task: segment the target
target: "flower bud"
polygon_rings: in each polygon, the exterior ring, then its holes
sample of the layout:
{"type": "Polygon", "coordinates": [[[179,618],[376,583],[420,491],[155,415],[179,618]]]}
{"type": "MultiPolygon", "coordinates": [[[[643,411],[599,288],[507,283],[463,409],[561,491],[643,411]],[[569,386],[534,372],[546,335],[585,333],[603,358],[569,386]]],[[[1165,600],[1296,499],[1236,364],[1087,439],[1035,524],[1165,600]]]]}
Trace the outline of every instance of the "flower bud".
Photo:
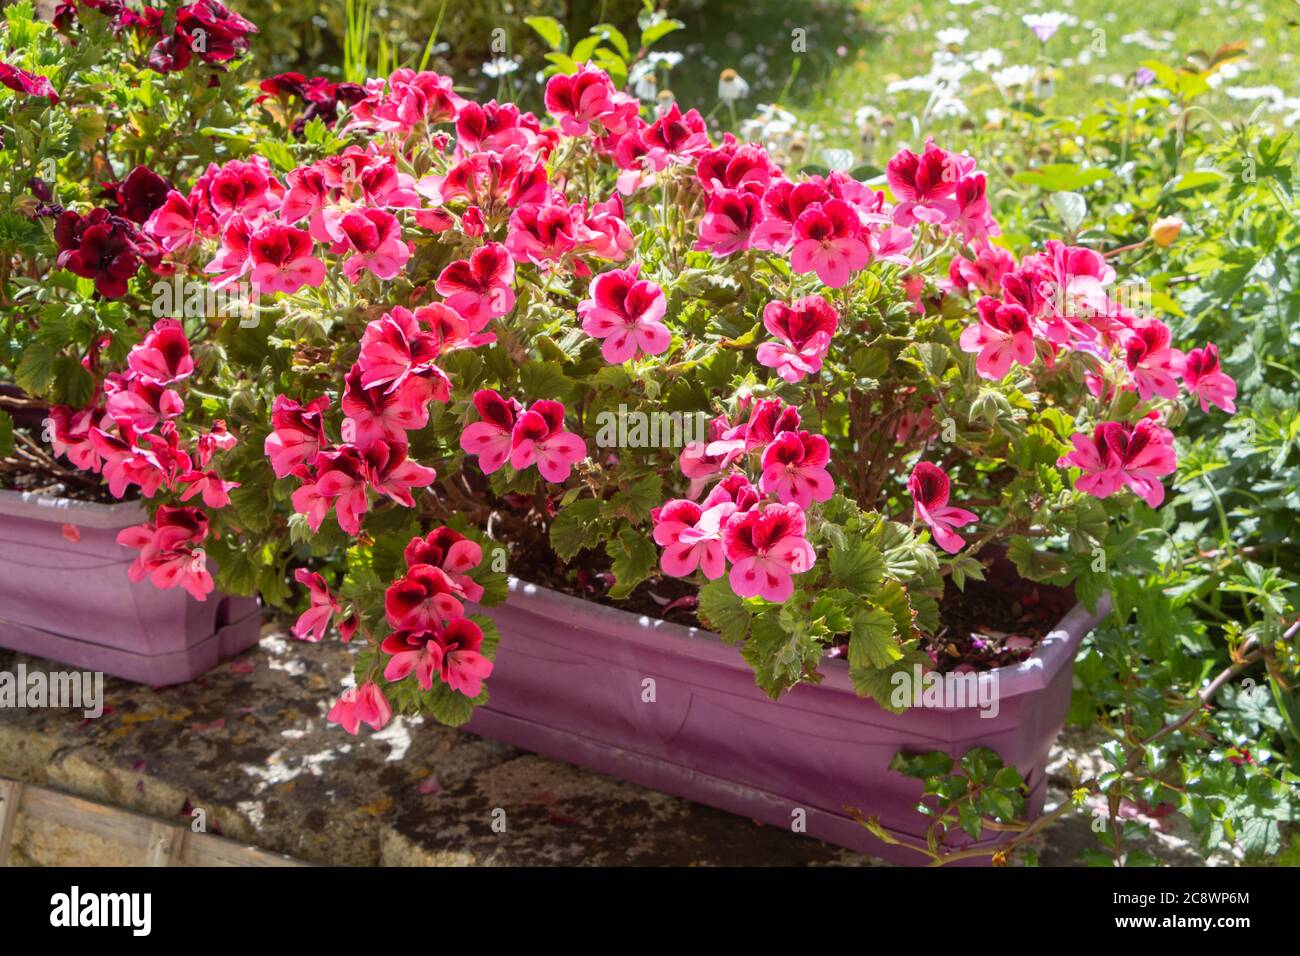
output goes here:
{"type": "Polygon", "coordinates": [[[1181,218],[1174,216],[1158,218],[1150,227],[1150,237],[1159,247],[1169,247],[1178,237],[1185,224],[1181,218]]]}

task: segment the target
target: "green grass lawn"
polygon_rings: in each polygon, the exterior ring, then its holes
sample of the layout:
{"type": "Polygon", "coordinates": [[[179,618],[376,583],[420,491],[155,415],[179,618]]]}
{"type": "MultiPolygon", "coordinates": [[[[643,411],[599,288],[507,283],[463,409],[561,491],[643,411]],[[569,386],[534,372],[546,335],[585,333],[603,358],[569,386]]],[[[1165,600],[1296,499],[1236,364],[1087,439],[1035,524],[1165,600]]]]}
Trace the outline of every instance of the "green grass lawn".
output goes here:
{"type": "MultiPolygon", "coordinates": [[[[1300,126],[1300,4],[1293,0],[1160,0],[1146,4],[1093,0],[996,4],[982,0],[876,0],[852,5],[864,27],[837,52],[830,69],[802,71],[791,84],[768,84],[786,90],[781,102],[805,124],[813,124],[807,161],[818,163],[823,148],[851,148],[857,161],[880,163],[899,141],[915,143],[929,132],[945,138],[949,145],[963,146],[963,135],[1000,122],[999,112],[1018,99],[1054,115],[1082,115],[1100,98],[1122,97],[1145,60],[1180,66],[1199,53],[1211,55],[1224,44],[1241,43],[1241,54],[1212,79],[1217,88],[1196,102],[1223,122],[1246,117],[1262,106],[1264,118],[1277,125],[1300,126]],[[1054,13],[1068,17],[1044,43],[1021,17],[1054,13]]],[[[756,88],[742,107],[754,108],[772,94],[756,88]]],[[[683,71],[714,65],[692,57],[689,45],[683,71]]],[[[763,19],[764,34],[751,36],[752,44],[769,43],[770,21],[763,19]]],[[[817,43],[837,42],[823,30],[814,38],[817,43]]],[[[822,55],[812,65],[824,65],[826,50],[811,51],[822,55]]],[[[739,58],[731,65],[745,70],[739,58]]]]}

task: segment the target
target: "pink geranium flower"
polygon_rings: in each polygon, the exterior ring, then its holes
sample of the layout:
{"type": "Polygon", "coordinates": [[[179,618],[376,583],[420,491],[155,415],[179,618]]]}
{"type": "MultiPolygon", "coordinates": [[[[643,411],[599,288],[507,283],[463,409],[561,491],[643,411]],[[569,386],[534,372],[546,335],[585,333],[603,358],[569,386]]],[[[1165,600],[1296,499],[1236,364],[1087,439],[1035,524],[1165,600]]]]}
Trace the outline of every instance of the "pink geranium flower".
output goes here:
{"type": "Polygon", "coordinates": [[[589,64],[583,64],[575,74],[556,74],[547,81],[544,98],[547,111],[559,120],[561,130],[568,136],[584,136],[590,132],[592,124],[599,124],[607,133],[620,134],[630,126],[632,117],[638,114],[638,104],[633,98],[616,91],[610,77],[602,70],[589,64]]]}
{"type": "Polygon", "coordinates": [[[170,190],[167,195],[162,206],[154,210],[145,224],[144,231],[153,238],[164,251],[170,254],[184,250],[198,240],[198,230],[197,213],[187,198],[176,190],[170,190]]]}
{"type": "Polygon", "coordinates": [[[385,609],[388,623],[395,628],[423,631],[431,630],[442,622],[463,615],[463,606],[457,598],[457,589],[445,572],[430,565],[418,564],[409,568],[405,576],[389,586],[385,594],[385,609]]]}
{"type": "Polygon", "coordinates": [[[1103,499],[1126,485],[1151,507],[1158,507],[1164,499],[1164,488],[1159,478],[1173,472],[1177,466],[1172,433],[1152,418],[1144,418],[1135,425],[1119,422],[1104,422],[1097,425],[1092,437],[1078,432],[1071,437],[1075,449],[1059,459],[1058,465],[1078,467],[1083,473],[1076,482],[1077,489],[1103,499]]]}
{"type": "Polygon", "coordinates": [[[136,434],[127,422],[117,422],[118,434],[112,434],[97,426],[89,431],[90,440],[101,460],[101,470],[113,497],[122,498],[131,485],[138,485],[144,498],[153,497],[162,486],[167,476],[167,470],[152,449],[136,444],[136,434]]]}
{"type": "Polygon", "coordinates": [[[779,171],[764,148],[756,144],[737,144],[732,134],[726,133],[721,147],[701,151],[696,162],[696,178],[707,192],[725,189],[757,188],[760,195],[770,184],[774,175],[778,175],[779,171]]]}
{"type": "Polygon", "coordinates": [[[436,626],[426,631],[399,630],[389,635],[381,645],[383,651],[392,655],[384,672],[385,679],[391,682],[401,680],[414,671],[418,683],[424,690],[432,690],[433,673],[439,674],[441,680],[454,690],[474,699],[482,692],[482,682],[490,676],[494,665],[480,651],[483,639],[482,631],[474,622],[459,616],[443,626],[436,626]]]}
{"type": "Polygon", "coordinates": [[[340,529],[351,535],[359,534],[361,518],[368,509],[366,490],[370,469],[369,463],[360,451],[352,445],[344,445],[336,449],[322,450],[317,454],[314,473],[303,465],[294,471],[305,482],[290,497],[296,511],[305,515],[309,526],[314,531],[318,530],[328,509],[334,508],[340,529]]]}
{"type": "Polygon", "coordinates": [[[1211,343],[1200,349],[1192,349],[1185,356],[1183,367],[1183,379],[1189,391],[1198,398],[1203,411],[1207,412],[1210,403],[1230,414],[1236,413],[1235,400],[1237,389],[1234,380],[1221,370],[1217,346],[1211,343]]]}
{"type": "Polygon", "coordinates": [[[423,466],[408,458],[408,445],[401,443],[376,440],[366,448],[364,454],[368,467],[366,478],[375,491],[408,508],[415,507],[415,502],[411,494],[411,489],[428,487],[436,478],[436,470],[423,466]]]}
{"type": "Polygon", "coordinates": [[[620,364],[634,358],[641,352],[650,355],[663,354],[671,345],[671,334],[662,321],[666,312],[666,299],[659,285],[638,278],[639,267],[634,265],[627,269],[618,269],[599,274],[591,282],[588,299],[579,304],[578,313],[583,321],[583,329],[595,338],[603,340],[601,350],[606,362],[620,364]]]}
{"type": "Polygon", "coordinates": [[[184,403],[178,393],[135,376],[124,379],[113,374],[105,379],[105,409],[115,421],[129,425],[135,432],[148,432],[164,421],[178,417],[184,410],[184,403]]]}
{"type": "Polygon", "coordinates": [[[383,384],[365,388],[361,383],[362,373],[360,365],[356,363],[345,377],[345,389],[341,402],[342,409],[346,417],[343,427],[343,439],[364,450],[378,439],[406,444],[408,431],[423,429],[428,422],[428,404],[432,397],[428,379],[408,377],[395,389],[389,390],[383,384]]]}
{"type": "Polygon", "coordinates": [[[624,209],[621,198],[616,194],[609,199],[592,205],[589,210],[584,208],[579,236],[581,253],[612,261],[623,261],[635,245],[635,237],[624,219],[624,209]]]}
{"type": "Polygon", "coordinates": [[[824,182],[818,179],[796,183],[785,180],[779,180],[771,184],[763,194],[762,207],[762,218],[750,237],[750,244],[753,248],[768,250],[781,254],[788,252],[794,240],[794,224],[804,210],[815,204],[820,204],[832,198],[824,182]]]}
{"type": "Polygon", "coordinates": [[[320,242],[336,242],[339,236],[331,235],[324,225],[323,214],[330,197],[330,188],[326,185],[324,172],[315,166],[295,168],[286,175],[288,186],[278,215],[284,224],[291,225],[308,218],[310,234],[320,242]]]}
{"type": "Polygon", "coordinates": [[[852,272],[867,266],[871,256],[870,246],[862,239],[860,223],[852,207],[842,200],[833,199],[824,203],[812,205],[802,212],[793,225],[794,241],[791,253],[791,265],[795,272],[802,273],[815,272],[823,283],[832,288],[839,288],[848,282],[852,272]]]}
{"type": "Polygon", "coordinates": [[[397,305],[379,319],[369,322],[363,335],[358,363],[361,369],[360,385],[367,389],[382,385],[393,391],[410,377],[429,377],[442,380],[432,387],[433,396],[445,401],[450,393],[450,384],[434,363],[440,352],[440,341],[433,332],[423,327],[417,314],[397,305]]]}
{"type": "Polygon", "coordinates": [[[807,375],[819,371],[837,327],[837,313],[822,296],[808,296],[789,305],[779,301],[770,302],[764,309],[764,326],[778,341],[759,344],[756,357],[760,364],[776,370],[778,375],[787,382],[798,382],[807,375]]]}
{"type": "Polygon", "coordinates": [[[425,564],[442,569],[459,590],[471,601],[479,601],[483,595],[484,589],[467,574],[482,562],[482,550],[480,545],[451,528],[443,526],[430,531],[425,537],[412,537],[404,550],[404,558],[408,567],[418,564],[425,564]]]}
{"type": "Polygon", "coordinates": [[[321,261],[312,255],[313,245],[311,237],[304,231],[288,226],[271,224],[252,232],[248,246],[248,254],[252,269],[251,279],[261,293],[281,292],[292,295],[305,285],[318,286],[324,281],[324,267],[321,261]]]}
{"type": "Polygon", "coordinates": [[[709,480],[724,473],[745,450],[743,439],[738,442],[726,442],[725,447],[720,445],[731,430],[730,421],[724,416],[717,416],[708,423],[708,441],[691,441],[684,446],[679,456],[678,465],[684,476],[691,479],[687,495],[692,499],[698,498],[709,480]]]}
{"type": "Polygon", "coordinates": [[[439,356],[454,350],[465,348],[473,348],[494,342],[496,338],[495,333],[473,332],[467,320],[457,312],[442,303],[434,303],[417,308],[414,313],[417,321],[431,333],[439,356]]]}
{"type": "Polygon", "coordinates": [[[1028,315],[1021,306],[1002,302],[989,296],[984,296],[977,302],[978,324],[964,329],[960,337],[960,347],[967,352],[977,352],[976,366],[979,376],[991,380],[999,380],[1005,377],[1013,362],[1027,366],[1032,365],[1035,355],[1034,338],[1028,315]]]}
{"type": "Polygon", "coordinates": [[[830,458],[828,441],[822,436],[805,431],[796,432],[788,431],[777,435],[763,453],[760,486],[765,493],[774,493],[782,504],[792,502],[802,509],[808,508],[813,501],[825,502],[834,494],[834,483],[826,468],[830,458]]]}
{"type": "Polygon", "coordinates": [[[202,601],[214,590],[214,582],[207,568],[204,552],[199,546],[208,535],[208,518],[201,510],[188,507],[172,507],[164,505],[159,507],[153,518],[146,523],[123,529],[116,538],[119,544],[139,550],[139,554],[128,569],[129,579],[138,582],[148,577],[155,586],[164,589],[180,586],[197,600],[202,601]]]}
{"type": "Polygon", "coordinates": [[[516,263],[530,262],[539,265],[547,261],[555,260],[574,250],[579,240],[586,238],[586,233],[575,220],[571,208],[563,202],[551,200],[544,204],[529,204],[516,209],[510,217],[505,245],[516,263]]]}
{"type": "Polygon", "coordinates": [[[93,407],[75,411],[66,406],[54,406],[50,412],[49,422],[52,427],[50,443],[55,456],[66,456],[71,463],[81,470],[99,472],[102,465],[102,460],[91,439],[91,430],[97,427],[96,417],[99,413],[93,407]]]}
{"type": "Polygon", "coordinates": [[[277,479],[286,477],[301,465],[313,465],[318,453],[327,444],[324,431],[323,412],[329,405],[329,397],[321,396],[303,405],[281,394],[277,396],[272,405],[272,433],[265,439],[264,452],[271,460],[273,471],[277,479]]]}
{"type": "Polygon", "coordinates": [[[327,716],[327,721],[337,724],[350,734],[356,736],[360,723],[365,723],[378,732],[393,718],[391,706],[377,685],[369,680],[359,688],[350,688],[341,695],[327,716]]]}
{"type": "Polygon", "coordinates": [[[710,195],[706,212],[700,222],[700,237],[693,248],[698,251],[709,251],[716,257],[724,257],[748,248],[751,234],[761,217],[761,195],[752,188],[743,187],[736,189],[719,188],[710,195]]]}
{"type": "Polygon", "coordinates": [[[133,347],[127,358],[128,367],[147,382],[159,386],[171,385],[188,377],[194,372],[194,363],[190,353],[190,346],[180,322],[174,319],[160,319],[140,343],[133,347]]]}
{"type": "Polygon", "coordinates": [[[538,400],[514,424],[510,464],[518,471],[535,464],[545,480],[555,483],[562,483],[568,478],[572,465],[586,457],[587,452],[584,440],[563,428],[565,408],[562,403],[551,400],[538,400]]]}
{"type": "Polygon", "coordinates": [[[400,224],[392,214],[380,209],[365,209],[344,214],[340,222],[340,230],[346,245],[354,252],[342,263],[345,276],[354,283],[363,268],[382,280],[391,280],[397,276],[411,256],[411,245],[402,240],[400,224]]]}
{"type": "Polygon", "coordinates": [[[493,319],[508,313],[514,308],[516,297],[512,286],[514,279],[514,264],[505,246],[499,243],[488,243],[474,251],[468,260],[462,259],[451,262],[438,277],[434,288],[444,297],[446,305],[464,317],[474,333],[480,331],[493,319]]]}
{"type": "Polygon", "coordinates": [[[50,80],[46,77],[34,74],[9,64],[0,63],[0,83],[14,91],[35,97],[45,97],[51,105],[57,105],[60,98],[54,90],[50,80]]]}
{"type": "Polygon", "coordinates": [[[677,103],[673,103],[663,115],[642,132],[641,138],[648,150],[647,157],[657,171],[669,165],[687,165],[695,155],[708,148],[710,144],[704,120],[698,111],[693,108],[683,115],[677,103]]]}
{"type": "Polygon", "coordinates": [[[726,524],[723,534],[725,555],[733,564],[728,580],[734,592],[741,597],[758,596],[775,603],[784,603],[793,593],[792,575],[808,571],[815,563],[815,552],[805,537],[805,516],[797,504],[773,504],[732,515],[726,524]]]}
{"type": "Polygon", "coordinates": [[[494,473],[509,459],[513,446],[513,436],[516,423],[523,410],[521,405],[513,399],[506,399],[493,390],[483,388],[474,394],[473,403],[480,416],[480,421],[472,423],[465,428],[459,440],[460,447],[468,454],[478,456],[480,469],[486,474],[494,473]]]}
{"type": "Polygon", "coordinates": [[[961,255],[955,255],[949,266],[949,279],[955,289],[963,293],[973,288],[993,297],[1001,293],[1001,277],[1015,270],[1016,262],[1011,252],[984,240],[975,240],[970,244],[976,255],[973,261],[961,255]]]}
{"type": "Polygon", "coordinates": [[[949,553],[955,553],[964,546],[965,540],[952,529],[978,521],[978,516],[970,511],[949,505],[950,483],[948,476],[937,465],[922,461],[916,465],[908,482],[908,488],[914,502],[914,516],[929,527],[936,543],[949,553]]]}
{"type": "Polygon", "coordinates": [[[894,195],[899,201],[893,212],[894,221],[898,226],[911,227],[919,221],[934,224],[949,222],[957,216],[960,207],[954,197],[959,180],[974,168],[973,160],[953,154],[934,145],[928,139],[921,156],[902,148],[887,164],[886,179],[894,195]]]}
{"type": "Polygon", "coordinates": [[[462,151],[486,150],[501,152],[512,146],[530,147],[537,137],[535,119],[532,128],[526,125],[518,107],[512,103],[498,103],[494,100],[482,105],[472,101],[464,101],[456,115],[456,131],[459,138],[459,146],[462,151]]]}
{"type": "Polygon", "coordinates": [[[1169,328],[1161,321],[1153,318],[1135,323],[1132,328],[1123,338],[1125,350],[1126,365],[1136,385],[1140,398],[1144,401],[1154,395],[1174,400],[1178,394],[1178,384],[1175,376],[1182,372],[1183,358],[1181,351],[1170,347],[1171,337],[1169,328]]]}
{"type": "Polygon", "coordinates": [[[981,240],[1000,234],[1000,228],[992,216],[986,194],[986,177],[982,173],[965,177],[958,182],[954,197],[958,209],[951,226],[967,242],[981,240]]]}
{"type": "Polygon", "coordinates": [[[322,640],[334,614],[341,611],[341,605],[329,590],[323,577],[304,568],[297,568],[294,574],[295,580],[307,587],[310,595],[310,607],[300,615],[291,630],[296,638],[310,642],[318,642],[322,640]]]}
{"type": "Polygon", "coordinates": [[[722,534],[724,521],[736,511],[736,505],[730,501],[721,502],[706,509],[692,501],[674,498],[652,512],[654,541],[665,548],[661,558],[661,567],[664,573],[676,577],[690,576],[698,567],[710,581],[721,577],[726,571],[722,534]]]}
{"type": "Polygon", "coordinates": [[[239,482],[223,480],[214,470],[190,470],[179,476],[178,483],[187,486],[179,496],[181,501],[187,501],[199,495],[208,508],[217,509],[226,507],[230,502],[229,492],[240,486],[239,482]]]}

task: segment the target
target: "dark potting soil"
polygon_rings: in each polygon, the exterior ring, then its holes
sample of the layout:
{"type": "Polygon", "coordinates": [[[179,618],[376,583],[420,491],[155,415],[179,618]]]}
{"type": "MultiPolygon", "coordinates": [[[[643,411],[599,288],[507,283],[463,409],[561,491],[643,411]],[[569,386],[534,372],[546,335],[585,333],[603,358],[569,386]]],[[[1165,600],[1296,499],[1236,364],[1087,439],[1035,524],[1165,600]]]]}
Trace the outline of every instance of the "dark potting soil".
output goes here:
{"type": "Polygon", "coordinates": [[[1060,621],[1076,602],[1072,589],[1032,583],[1020,577],[1012,563],[1002,556],[995,556],[987,570],[984,582],[967,581],[965,590],[960,590],[947,578],[940,604],[940,627],[934,635],[924,639],[922,646],[940,671],[969,670],[981,671],[1019,663],[1028,658],[1037,645],[1060,621]]]}
{"type": "MultiPolygon", "coordinates": [[[[940,604],[940,625],[936,633],[923,639],[922,647],[942,673],[959,669],[981,671],[1022,662],[1076,602],[1072,590],[1024,581],[1009,560],[989,552],[985,581],[968,580],[964,592],[948,580],[940,604]]],[[[529,548],[516,549],[511,572],[524,580],[636,614],[663,619],[686,626],[702,627],[696,613],[698,602],[695,587],[683,580],[659,575],[641,584],[625,600],[613,600],[607,595],[614,581],[605,555],[599,550],[581,551],[567,569],[542,538],[529,548]]],[[[843,656],[844,648],[832,648],[831,656],[843,656]]]]}

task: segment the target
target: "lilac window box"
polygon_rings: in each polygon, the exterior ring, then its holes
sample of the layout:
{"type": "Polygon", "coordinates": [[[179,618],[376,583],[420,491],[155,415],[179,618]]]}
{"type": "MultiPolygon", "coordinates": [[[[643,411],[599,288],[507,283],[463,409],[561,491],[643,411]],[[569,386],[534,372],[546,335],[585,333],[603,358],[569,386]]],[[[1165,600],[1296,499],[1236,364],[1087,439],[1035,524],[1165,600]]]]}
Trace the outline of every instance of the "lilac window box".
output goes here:
{"type": "Polygon", "coordinates": [[[1047,755],[1064,722],[1070,701],[1074,658],[1082,638],[1109,611],[1105,601],[1095,614],[1078,604],[1048,634],[1024,663],[998,669],[999,701],[997,716],[981,716],[980,708],[913,708],[897,716],[854,694],[845,660],[825,660],[821,685],[800,685],[776,702],[761,693],[739,651],[708,632],[617,610],[513,579],[508,600],[489,611],[502,633],[487,706],[477,709],[466,730],[783,828],[802,818],[810,836],[907,865],[927,862],[913,850],[884,844],[848,816],[847,806],[877,817],[888,831],[923,845],[927,819],[915,811],[923,784],[887,768],[895,752],[941,750],[956,756],[976,746],[988,747],[1019,769],[1028,783],[1027,813],[1037,816],[1044,806],[1047,755]],[[654,703],[643,701],[647,678],[654,681],[654,703]]]}
{"type": "Polygon", "coordinates": [[[120,530],[148,519],[138,503],[100,504],[0,489],[0,646],[61,662],[75,669],[99,671],[156,687],[185,682],[211,669],[221,660],[253,645],[260,637],[261,615],[256,599],[214,593],[201,603],[180,588],[161,590],[148,581],[131,583],[126,572],[137,552],[115,543],[120,530]],[[77,533],[65,535],[64,526],[73,526],[77,533]]]}

